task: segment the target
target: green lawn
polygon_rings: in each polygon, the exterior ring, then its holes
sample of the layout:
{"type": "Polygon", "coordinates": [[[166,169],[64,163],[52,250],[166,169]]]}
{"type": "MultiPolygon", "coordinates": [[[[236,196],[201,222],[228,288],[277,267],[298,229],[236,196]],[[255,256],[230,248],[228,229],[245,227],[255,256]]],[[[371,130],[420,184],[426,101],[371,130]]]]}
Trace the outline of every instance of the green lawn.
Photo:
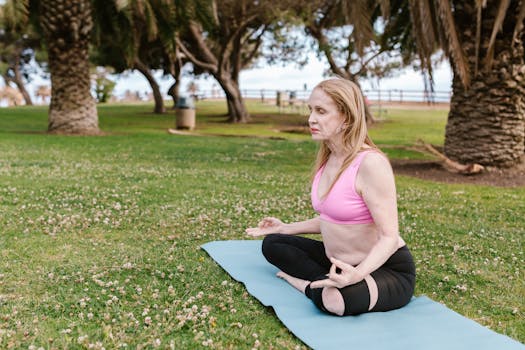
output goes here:
{"type": "MultiPolygon", "coordinates": [[[[232,126],[224,123],[225,105],[206,101],[198,103],[198,133],[209,136],[170,135],[165,131],[174,125],[173,114],[158,116],[151,114],[152,105],[111,105],[99,107],[100,125],[107,135],[96,137],[46,136],[47,115],[44,107],[0,109],[0,348],[68,349],[158,348],[305,348],[278,320],[270,309],[263,307],[221,269],[198,246],[212,240],[245,239],[244,229],[269,214],[287,221],[307,219],[313,215],[309,199],[309,178],[316,147],[307,135],[275,131],[286,126],[302,126],[306,118],[291,114],[276,115],[274,107],[250,103],[254,123],[232,126]],[[265,136],[259,137],[222,137],[209,134],[265,136]]],[[[416,295],[425,294],[485,326],[525,343],[524,299],[525,291],[523,220],[525,213],[525,188],[499,188],[435,183],[397,176],[400,228],[415,257],[418,270],[416,295]]],[[[416,111],[388,110],[384,121],[370,130],[374,139],[393,158],[425,158],[409,148],[419,138],[441,146],[447,111],[416,111]]]]}

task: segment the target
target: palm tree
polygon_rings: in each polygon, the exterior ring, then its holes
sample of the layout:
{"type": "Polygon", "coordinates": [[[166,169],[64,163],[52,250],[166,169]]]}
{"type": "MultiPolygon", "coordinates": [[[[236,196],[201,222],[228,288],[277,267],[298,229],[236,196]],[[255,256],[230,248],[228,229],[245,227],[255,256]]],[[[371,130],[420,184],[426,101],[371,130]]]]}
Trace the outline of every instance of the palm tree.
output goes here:
{"type": "Polygon", "coordinates": [[[99,134],[99,130],[96,103],[90,92],[90,67],[88,53],[90,34],[93,24],[91,10],[91,0],[29,0],[32,12],[39,14],[39,24],[47,44],[49,68],[52,88],[48,119],[48,132],[64,134],[99,134]]]}
{"type": "Polygon", "coordinates": [[[450,158],[462,163],[475,163],[495,167],[510,167],[518,164],[524,159],[525,145],[525,89],[524,34],[523,25],[525,17],[525,1],[511,0],[478,0],[474,1],[434,0],[410,0],[409,4],[412,21],[413,32],[422,67],[431,71],[430,57],[437,48],[441,48],[449,58],[453,73],[452,94],[450,110],[446,127],[444,152],[450,158]]]}

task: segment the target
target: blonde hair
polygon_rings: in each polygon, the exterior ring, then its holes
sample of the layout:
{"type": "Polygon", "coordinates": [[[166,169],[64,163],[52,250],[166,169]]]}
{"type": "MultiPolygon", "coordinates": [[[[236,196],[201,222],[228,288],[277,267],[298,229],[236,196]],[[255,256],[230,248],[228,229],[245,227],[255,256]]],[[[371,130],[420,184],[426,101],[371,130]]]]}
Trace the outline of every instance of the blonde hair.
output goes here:
{"type": "MultiPolygon", "coordinates": [[[[344,122],[347,126],[343,130],[343,137],[344,149],[347,154],[341,167],[332,183],[324,196],[328,194],[342,173],[351,163],[357,155],[363,148],[366,145],[378,151],[378,148],[369,137],[368,132],[365,114],[365,103],[361,90],[358,85],[348,80],[340,78],[332,78],[319,83],[314,89],[319,89],[326,93],[335,103],[339,111],[344,118],[344,122]]],[[[314,176],[318,171],[327,161],[331,153],[331,151],[326,141],[323,141],[320,145],[313,171],[314,176]]]]}

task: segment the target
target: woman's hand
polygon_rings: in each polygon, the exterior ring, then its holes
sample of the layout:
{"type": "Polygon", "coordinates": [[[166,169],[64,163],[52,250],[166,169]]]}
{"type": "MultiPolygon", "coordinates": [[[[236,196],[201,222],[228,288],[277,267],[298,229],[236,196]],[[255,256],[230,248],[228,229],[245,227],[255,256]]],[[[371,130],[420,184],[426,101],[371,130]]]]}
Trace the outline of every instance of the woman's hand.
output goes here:
{"type": "Polygon", "coordinates": [[[285,224],[279,219],[272,217],[265,217],[260,223],[259,221],[258,227],[251,228],[247,228],[246,231],[247,234],[253,237],[264,236],[273,233],[283,233],[284,226],[285,224]]]}
{"type": "Polygon", "coordinates": [[[315,288],[332,287],[342,288],[359,282],[365,278],[360,276],[355,267],[349,264],[343,262],[335,258],[329,258],[332,263],[327,279],[320,280],[312,282],[310,285],[311,288],[315,288]],[[338,268],[341,272],[336,272],[338,268]]]}

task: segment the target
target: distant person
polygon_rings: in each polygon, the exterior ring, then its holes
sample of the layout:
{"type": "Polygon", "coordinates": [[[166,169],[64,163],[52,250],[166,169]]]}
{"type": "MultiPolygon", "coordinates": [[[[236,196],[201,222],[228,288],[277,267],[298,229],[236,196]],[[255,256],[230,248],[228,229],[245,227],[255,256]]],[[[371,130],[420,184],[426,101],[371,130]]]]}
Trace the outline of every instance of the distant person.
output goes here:
{"type": "Polygon", "coordinates": [[[415,267],[412,256],[398,230],[398,218],[394,177],[390,164],[386,157],[374,144],[368,136],[365,115],[364,98],[356,84],[342,79],[331,79],[320,82],[313,90],[308,101],[310,112],[308,121],[313,139],[320,142],[311,191],[312,206],[320,214],[309,220],[285,224],[278,218],[266,217],[256,227],[245,230],[251,237],[265,236],[262,247],[263,254],[268,261],[280,269],[277,276],[282,278],[310,298],[319,309],[335,315],[354,315],[372,311],[385,311],[400,308],[407,304],[413,295],[415,283],[415,267]],[[296,234],[321,233],[322,241],[296,236],[296,234]]]}

